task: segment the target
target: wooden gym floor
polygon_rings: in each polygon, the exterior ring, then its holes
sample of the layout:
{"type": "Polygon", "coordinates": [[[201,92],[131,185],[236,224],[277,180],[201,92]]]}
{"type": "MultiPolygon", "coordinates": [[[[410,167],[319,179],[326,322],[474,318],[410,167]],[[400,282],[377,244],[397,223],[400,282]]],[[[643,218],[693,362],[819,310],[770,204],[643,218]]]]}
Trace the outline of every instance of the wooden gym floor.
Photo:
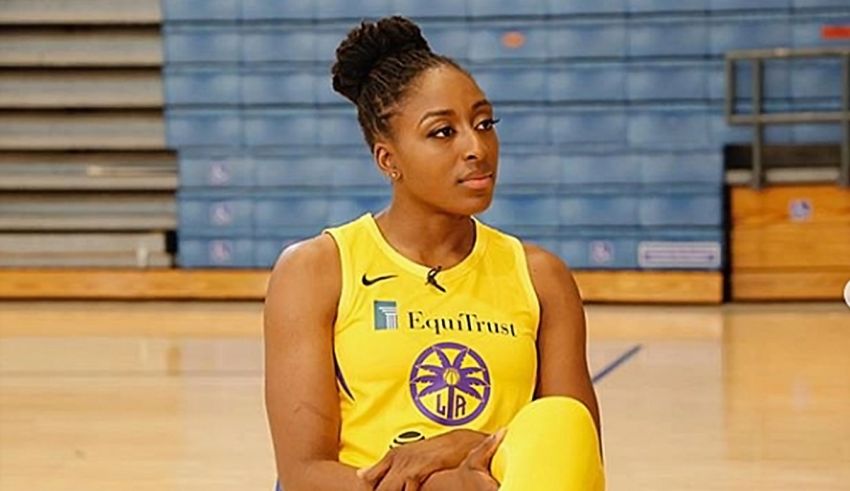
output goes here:
{"type": "MultiPolygon", "coordinates": [[[[261,304],[257,302],[6,302],[0,302],[0,491],[96,490],[187,491],[271,490],[275,473],[262,400],[261,304]]],[[[610,491],[674,490],[850,490],[850,309],[840,303],[825,304],[737,305],[698,307],[588,306],[590,356],[603,411],[605,448],[610,491]]]]}

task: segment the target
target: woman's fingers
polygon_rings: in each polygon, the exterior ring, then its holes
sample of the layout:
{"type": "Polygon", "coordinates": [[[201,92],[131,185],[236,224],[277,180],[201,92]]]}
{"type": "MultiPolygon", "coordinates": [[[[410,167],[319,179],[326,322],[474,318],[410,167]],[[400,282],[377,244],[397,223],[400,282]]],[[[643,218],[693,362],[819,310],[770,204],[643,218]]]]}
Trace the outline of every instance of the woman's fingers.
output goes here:
{"type": "Polygon", "coordinates": [[[466,460],[467,464],[470,468],[482,470],[489,469],[489,465],[492,458],[503,440],[507,430],[504,428],[487,438],[470,451],[466,460]]]}
{"type": "Polygon", "coordinates": [[[357,475],[371,485],[372,487],[384,477],[391,467],[392,459],[392,454],[388,454],[380,461],[374,465],[368,468],[362,468],[357,470],[357,475]]]}
{"type": "Polygon", "coordinates": [[[405,483],[404,491],[419,491],[420,487],[420,483],[417,480],[413,479],[408,479],[405,483]]]}
{"type": "Polygon", "coordinates": [[[404,477],[404,471],[393,468],[383,476],[383,477],[374,489],[377,491],[403,491],[411,489],[409,486],[412,479],[404,477]]]}

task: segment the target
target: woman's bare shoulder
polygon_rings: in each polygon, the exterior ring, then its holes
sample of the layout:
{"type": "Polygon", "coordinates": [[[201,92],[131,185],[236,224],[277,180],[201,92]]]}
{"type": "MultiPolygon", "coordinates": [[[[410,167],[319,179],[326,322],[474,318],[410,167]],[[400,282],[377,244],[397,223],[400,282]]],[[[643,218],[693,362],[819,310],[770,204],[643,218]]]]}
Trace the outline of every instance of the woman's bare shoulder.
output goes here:
{"type": "Polygon", "coordinates": [[[580,301],[580,296],[572,273],[566,262],[558,256],[545,248],[535,244],[523,241],[523,245],[532,282],[539,297],[545,302],[546,298],[551,296],[557,299],[563,299],[565,295],[572,300],[580,301]]]}
{"type": "Polygon", "coordinates": [[[283,291],[289,291],[291,296],[308,298],[312,308],[335,307],[339,298],[341,281],[340,261],[336,243],[330,235],[324,233],[289,245],[280,254],[272,270],[269,282],[267,296],[281,296],[283,291]]]}

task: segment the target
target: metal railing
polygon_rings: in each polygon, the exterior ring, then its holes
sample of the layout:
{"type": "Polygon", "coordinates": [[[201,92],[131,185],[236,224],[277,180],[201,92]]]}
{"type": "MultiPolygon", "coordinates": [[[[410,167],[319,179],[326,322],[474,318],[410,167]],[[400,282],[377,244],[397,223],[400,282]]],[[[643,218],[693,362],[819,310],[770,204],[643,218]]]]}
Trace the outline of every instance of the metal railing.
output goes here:
{"type": "Polygon", "coordinates": [[[734,125],[753,125],[752,160],[752,174],[751,185],[758,189],[764,185],[764,168],[763,155],[765,126],[769,124],[789,124],[840,123],[842,127],[841,153],[838,182],[843,186],[850,186],[850,46],[841,48],[779,49],[731,51],[725,55],[725,113],[727,123],[734,125]],[[842,60],[842,105],[839,111],[795,111],[768,113],[763,112],[764,61],[770,59],[813,58],[831,58],[836,57],[842,60]],[[752,67],[752,109],[750,113],[736,113],[735,108],[736,98],[736,62],[749,61],[752,67]]]}

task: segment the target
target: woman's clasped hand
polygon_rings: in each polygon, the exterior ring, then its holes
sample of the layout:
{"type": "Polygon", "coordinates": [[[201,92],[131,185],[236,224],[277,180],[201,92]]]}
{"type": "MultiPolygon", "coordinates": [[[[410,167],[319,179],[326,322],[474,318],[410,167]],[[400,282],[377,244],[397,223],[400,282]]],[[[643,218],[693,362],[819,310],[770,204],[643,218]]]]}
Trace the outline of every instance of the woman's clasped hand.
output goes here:
{"type": "Polygon", "coordinates": [[[368,468],[360,469],[357,474],[375,491],[496,491],[499,485],[489,472],[490,462],[504,437],[504,429],[491,435],[465,430],[456,430],[433,438],[391,449],[379,462],[368,468]]]}

